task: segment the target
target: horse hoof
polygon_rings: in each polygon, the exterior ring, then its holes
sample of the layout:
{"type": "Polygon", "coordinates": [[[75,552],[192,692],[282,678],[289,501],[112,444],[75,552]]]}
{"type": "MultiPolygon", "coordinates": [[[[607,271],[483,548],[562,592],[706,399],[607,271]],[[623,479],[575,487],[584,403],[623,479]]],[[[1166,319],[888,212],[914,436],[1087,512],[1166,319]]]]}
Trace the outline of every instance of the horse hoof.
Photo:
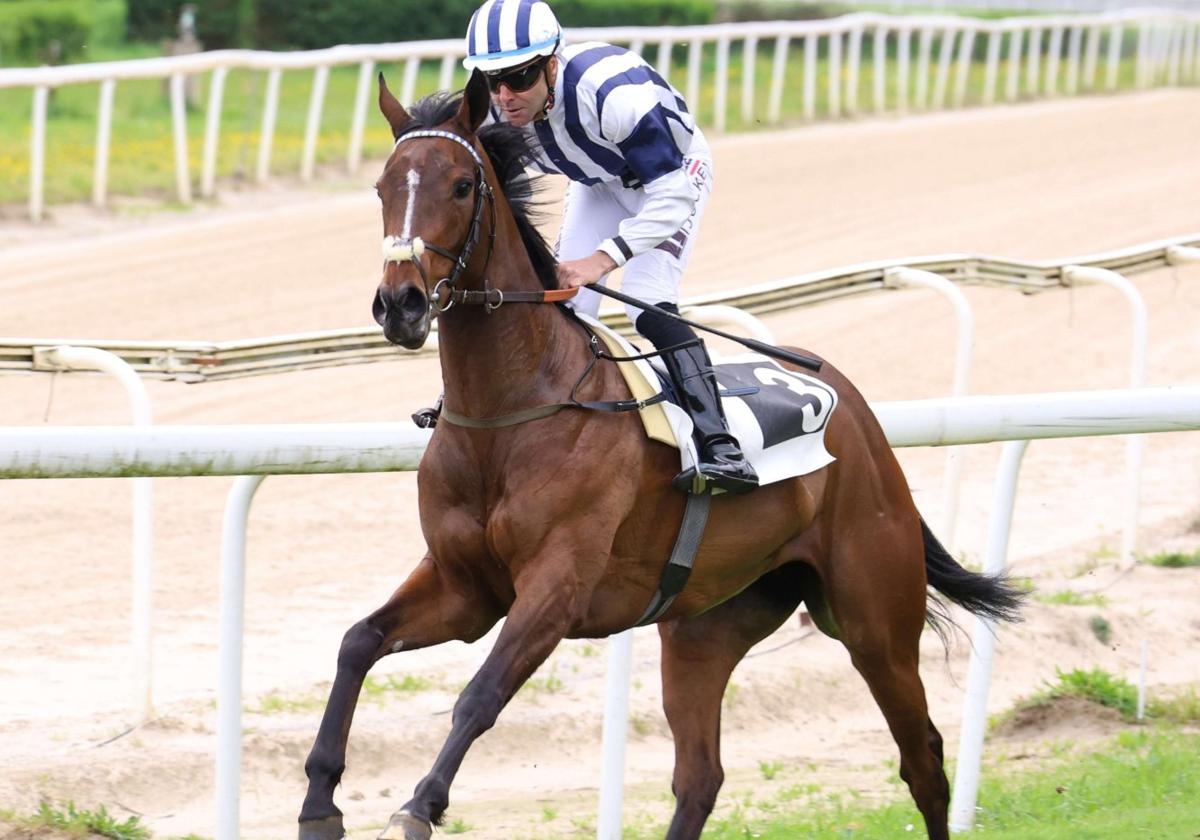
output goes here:
{"type": "Polygon", "coordinates": [[[388,825],[378,836],[377,840],[430,840],[432,833],[432,828],[429,822],[420,819],[406,811],[399,811],[392,815],[388,825]]]}
{"type": "Polygon", "coordinates": [[[346,836],[343,825],[343,819],[341,815],[335,815],[318,820],[304,821],[299,824],[299,840],[344,840],[346,836]]]}

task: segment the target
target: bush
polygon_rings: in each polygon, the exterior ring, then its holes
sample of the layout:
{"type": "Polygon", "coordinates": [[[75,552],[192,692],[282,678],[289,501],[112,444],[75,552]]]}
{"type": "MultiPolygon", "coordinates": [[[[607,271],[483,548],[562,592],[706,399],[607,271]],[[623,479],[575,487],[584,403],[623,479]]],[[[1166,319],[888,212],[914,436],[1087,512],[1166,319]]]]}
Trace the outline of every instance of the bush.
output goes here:
{"type": "Polygon", "coordinates": [[[827,19],[848,14],[851,10],[846,6],[836,3],[811,2],[811,0],[720,0],[716,9],[716,19],[721,22],[827,19]]]}
{"type": "MultiPolygon", "coordinates": [[[[482,0],[444,0],[433,5],[425,0],[350,0],[334,3],[322,0],[197,0],[196,33],[206,48],[219,48],[238,44],[241,37],[251,38],[246,43],[269,49],[311,49],[346,44],[462,38],[471,15],[482,0]],[[251,22],[239,27],[239,14],[251,22]]],[[[633,25],[683,25],[711,23],[715,14],[715,0],[560,0],[551,4],[565,27],[633,25]]],[[[179,0],[129,0],[129,36],[146,41],[175,36],[179,0]]]]}
{"type": "Polygon", "coordinates": [[[0,3],[0,60],[7,64],[20,63],[66,62],[86,58],[89,47],[117,45],[123,40],[126,9],[124,0],[8,0],[0,3]],[[57,55],[51,53],[50,44],[56,41],[59,45],[57,55]]]}
{"type": "Polygon", "coordinates": [[[716,0],[603,0],[549,0],[561,24],[566,27],[617,26],[701,25],[713,22],[716,14],[716,0]]]}
{"type": "MultiPolygon", "coordinates": [[[[253,0],[187,0],[196,6],[196,35],[207,49],[217,49],[238,46],[253,46],[254,12],[256,4],[253,0]]],[[[177,38],[180,10],[185,0],[129,0],[127,24],[130,38],[135,40],[154,41],[177,38]]]]}

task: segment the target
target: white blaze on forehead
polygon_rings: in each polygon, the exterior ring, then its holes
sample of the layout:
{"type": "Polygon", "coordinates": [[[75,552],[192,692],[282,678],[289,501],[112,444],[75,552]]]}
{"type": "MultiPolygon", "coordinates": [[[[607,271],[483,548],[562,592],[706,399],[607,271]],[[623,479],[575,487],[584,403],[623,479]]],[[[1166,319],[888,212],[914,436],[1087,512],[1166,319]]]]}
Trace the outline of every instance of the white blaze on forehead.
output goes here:
{"type": "Polygon", "coordinates": [[[417,190],[420,182],[420,174],[414,169],[410,169],[407,174],[408,194],[408,200],[405,212],[404,224],[401,238],[405,240],[411,240],[411,228],[417,190]]]}

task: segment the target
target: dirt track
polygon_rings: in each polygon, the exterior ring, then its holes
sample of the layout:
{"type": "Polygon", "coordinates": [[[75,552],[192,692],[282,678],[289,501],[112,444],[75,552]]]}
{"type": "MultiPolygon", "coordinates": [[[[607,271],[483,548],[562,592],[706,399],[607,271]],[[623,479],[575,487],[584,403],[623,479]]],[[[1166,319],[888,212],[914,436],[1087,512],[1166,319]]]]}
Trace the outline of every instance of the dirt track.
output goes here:
{"type": "MultiPolygon", "coordinates": [[[[715,141],[717,189],[686,289],[690,295],[865,260],[961,250],[1037,259],[1095,252],[1200,230],[1200,92],[1175,91],[813,128],[715,141]]],[[[177,479],[156,481],[156,692],[163,718],[104,747],[125,721],[129,583],[128,486],[120,480],[0,483],[0,570],[6,580],[0,668],[0,806],[30,811],[41,795],[144,812],[158,836],[212,832],[211,765],[220,512],[230,479],[177,479]]],[[[349,193],[289,190],[229,197],[222,207],[137,223],[62,211],[49,231],[0,225],[0,335],[146,339],[225,339],[367,324],[378,267],[379,220],[374,194],[363,186],[349,193]]],[[[245,837],[287,837],[302,790],[302,764],[343,629],[380,602],[420,554],[413,477],[404,475],[271,478],[255,502],[249,546],[246,660],[248,735],[243,810],[245,837]],[[297,707],[279,711],[267,693],[276,692],[297,707]]],[[[1044,588],[1106,589],[1115,643],[1104,648],[1087,631],[1088,608],[1033,606],[1027,624],[1002,637],[993,708],[1002,708],[1062,667],[1093,665],[1131,675],[1139,640],[1153,637],[1151,683],[1162,687],[1194,678],[1200,575],[1141,568],[1120,579],[1110,564],[1121,518],[1123,446],[1113,439],[1034,443],[1023,467],[1010,557],[1044,588]]],[[[755,780],[759,761],[784,761],[780,784],[813,779],[834,789],[888,792],[882,762],[894,753],[879,716],[839,645],[788,626],[734,676],[740,691],[726,713],[725,757],[733,792],[755,780]]],[[[467,759],[451,808],[483,839],[567,831],[594,809],[604,647],[571,642],[544,669],[563,684],[524,692],[467,759]],[[543,824],[542,808],[561,812],[543,824]]],[[[974,393],[1031,392],[1124,386],[1128,378],[1128,315],[1115,291],[1085,287],[1033,296],[986,288],[966,288],[977,322],[974,393]]],[[[810,346],[835,361],[872,400],[941,396],[952,378],[954,324],[949,306],[934,294],[912,290],[855,299],[768,319],[779,340],[810,346]]],[[[164,423],[333,421],[401,418],[438,392],[436,362],[428,359],[202,385],[149,384],[157,421],[164,423]]],[[[459,645],[384,661],[380,674],[423,674],[435,687],[361,710],[341,800],[353,829],[380,823],[427,767],[448,725],[447,710],[484,651],[459,645]]],[[[1150,310],[1149,384],[1200,383],[1200,267],[1134,276],[1150,310]]],[[[1148,438],[1142,494],[1145,548],[1195,547],[1200,537],[1185,534],[1200,500],[1200,434],[1148,438]]],[[[11,377],[0,378],[0,424],[126,423],[127,409],[112,383],[90,377],[11,377]]],[[[658,703],[654,630],[637,634],[634,732],[629,755],[632,807],[662,813],[672,757],[658,703]]],[[[959,544],[969,559],[981,559],[997,447],[976,447],[966,457],[959,544]]],[[[961,644],[945,668],[931,641],[925,670],[935,720],[955,745],[967,651],[961,644]]],[[[910,450],[901,457],[926,517],[937,523],[944,452],[910,450]]]]}

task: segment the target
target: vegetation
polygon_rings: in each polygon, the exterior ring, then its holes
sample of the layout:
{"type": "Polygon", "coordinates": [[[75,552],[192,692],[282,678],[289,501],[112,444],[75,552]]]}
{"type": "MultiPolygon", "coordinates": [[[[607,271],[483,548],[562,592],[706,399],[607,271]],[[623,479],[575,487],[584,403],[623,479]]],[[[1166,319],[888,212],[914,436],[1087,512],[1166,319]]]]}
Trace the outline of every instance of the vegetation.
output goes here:
{"type": "MultiPolygon", "coordinates": [[[[447,0],[434,4],[417,0],[358,0],[336,3],[314,0],[192,0],[197,5],[196,26],[198,35],[208,48],[247,46],[275,49],[312,49],[344,43],[373,43],[462,37],[463,29],[480,0],[447,0]]],[[[555,12],[565,27],[679,24],[712,23],[715,12],[714,0],[556,0],[555,12]]],[[[129,29],[131,38],[149,40],[174,36],[179,7],[177,0],[129,0],[129,29]]]]}
{"type": "Polygon", "coordinates": [[[773,761],[769,762],[760,760],[758,763],[760,773],[763,779],[769,781],[774,779],[783,767],[783,763],[778,761],[773,761]]]}
{"type": "MultiPolygon", "coordinates": [[[[407,674],[401,677],[390,675],[382,678],[370,675],[365,678],[360,694],[361,702],[372,702],[382,705],[391,697],[409,695],[429,690],[440,689],[444,687],[440,682],[421,676],[407,674]]],[[[252,713],[263,714],[318,711],[324,708],[327,698],[327,691],[320,691],[313,694],[290,696],[275,692],[269,693],[261,698],[257,706],[248,708],[252,713]]]]}
{"type": "Polygon", "coordinates": [[[1034,595],[1036,601],[1050,605],[1085,606],[1106,606],[1108,602],[1106,597],[1097,593],[1085,594],[1076,592],[1072,590],[1061,590],[1056,592],[1034,595]]]}
{"type": "Polygon", "coordinates": [[[8,813],[4,813],[5,819],[11,819],[32,831],[40,829],[53,829],[82,837],[96,836],[121,840],[148,840],[151,835],[135,815],[121,822],[109,813],[103,804],[94,810],[76,808],[75,802],[68,802],[62,807],[43,801],[34,815],[19,819],[8,813]]]}
{"type": "MultiPolygon", "coordinates": [[[[1053,766],[1016,774],[985,772],[979,795],[979,817],[975,833],[990,840],[1110,840],[1129,837],[1191,837],[1200,821],[1200,763],[1195,761],[1200,735],[1164,731],[1124,733],[1096,752],[1082,756],[1068,754],[1053,760],[1053,766]],[[1153,835],[1144,831],[1153,825],[1153,835]]],[[[705,832],[705,840],[732,840],[753,837],[763,840],[889,840],[896,837],[923,836],[923,821],[904,790],[892,804],[874,805],[852,795],[834,795],[810,788],[782,795],[739,802],[731,814],[711,820],[705,832]]],[[[626,830],[625,838],[641,840],[663,836],[662,826],[626,830]]]]}
{"type": "Polygon", "coordinates": [[[1141,559],[1141,562],[1151,565],[1166,568],[1179,568],[1200,567],[1200,548],[1191,553],[1175,552],[1163,552],[1141,559]]]}
{"type": "Polygon", "coordinates": [[[1112,625],[1105,617],[1098,615],[1094,615],[1089,620],[1089,626],[1096,639],[1103,645],[1108,645],[1111,639],[1112,625]]]}
{"type": "Polygon", "coordinates": [[[124,0],[4,0],[0,5],[0,64],[54,64],[91,60],[91,51],[98,46],[111,48],[120,44],[124,38],[126,9],[124,0]]]}
{"type": "MultiPolygon", "coordinates": [[[[1032,696],[1017,703],[1014,709],[999,716],[993,722],[994,726],[1023,710],[1047,706],[1062,698],[1076,698],[1116,710],[1125,722],[1136,723],[1137,688],[1132,684],[1101,669],[1075,669],[1068,672],[1057,670],[1055,682],[1047,684],[1032,696]]],[[[1200,697],[1195,688],[1171,693],[1158,692],[1147,699],[1145,715],[1149,720],[1175,724],[1191,724],[1200,722],[1200,697]]]]}
{"type": "MultiPolygon", "coordinates": [[[[118,82],[114,100],[113,132],[108,163],[109,194],[168,199],[173,196],[175,175],[169,99],[161,79],[118,82]]],[[[49,104],[45,166],[45,197],[49,204],[86,200],[92,191],[99,84],[81,84],[55,89],[49,104]]],[[[216,172],[225,189],[256,177],[267,73],[255,70],[233,70],[227,77],[222,103],[216,172]]],[[[24,203],[29,196],[31,89],[0,89],[0,206],[24,203]]],[[[270,166],[271,175],[285,175],[299,171],[313,72],[297,70],[283,72],[270,166]]],[[[344,167],[358,75],[358,66],[331,67],[316,147],[317,164],[344,167]]],[[[731,48],[725,110],[728,131],[754,130],[766,126],[774,43],[762,42],[754,55],[755,103],[749,118],[743,118],[740,95],[744,65],[740,43],[731,48]]],[[[791,43],[779,111],[784,125],[806,119],[803,44],[791,43]]],[[[200,175],[209,74],[197,78],[198,94],[187,121],[187,148],[190,174],[195,184],[200,175]]],[[[716,45],[707,44],[702,54],[701,87],[691,106],[703,125],[713,125],[716,113],[716,45]]],[[[874,64],[870,59],[871,39],[866,39],[855,101],[841,101],[841,109],[865,114],[873,110],[874,64]]],[[[381,157],[391,146],[391,134],[384,121],[371,111],[362,144],[364,157],[381,157]]],[[[811,114],[820,119],[829,113],[831,68],[827,55],[817,60],[811,114]]],[[[157,56],[158,47],[142,44],[118,48],[95,47],[88,56],[95,61],[157,56]]],[[[439,88],[438,62],[423,61],[414,93],[419,97],[439,88]]],[[[687,48],[680,46],[671,54],[669,80],[686,93],[687,48]]],[[[967,102],[981,101],[985,70],[981,61],[971,64],[967,81],[967,102]]],[[[895,57],[889,55],[886,67],[886,100],[893,109],[899,94],[895,57]]],[[[918,73],[914,58],[905,95],[911,109],[917,110],[918,73]]],[[[387,64],[379,67],[396,88],[403,77],[403,67],[387,64]]],[[[1120,87],[1128,88],[1135,69],[1131,57],[1121,64],[1120,87]]],[[[456,65],[449,86],[456,89],[466,83],[465,71],[456,65]]],[[[925,88],[932,96],[936,61],[932,61],[925,88]]],[[[647,47],[646,59],[658,64],[657,47],[647,47]]],[[[1007,62],[1001,61],[999,80],[1007,79],[1007,62]]]]}
{"type": "Polygon", "coordinates": [[[413,694],[439,688],[439,684],[430,678],[409,674],[399,677],[391,675],[384,678],[379,678],[369,675],[365,678],[361,693],[363,698],[377,701],[382,703],[386,696],[393,694],[413,694]]]}
{"type": "Polygon", "coordinates": [[[453,819],[446,825],[442,827],[442,831],[447,834],[461,834],[469,832],[472,827],[461,819],[453,819]]]}

